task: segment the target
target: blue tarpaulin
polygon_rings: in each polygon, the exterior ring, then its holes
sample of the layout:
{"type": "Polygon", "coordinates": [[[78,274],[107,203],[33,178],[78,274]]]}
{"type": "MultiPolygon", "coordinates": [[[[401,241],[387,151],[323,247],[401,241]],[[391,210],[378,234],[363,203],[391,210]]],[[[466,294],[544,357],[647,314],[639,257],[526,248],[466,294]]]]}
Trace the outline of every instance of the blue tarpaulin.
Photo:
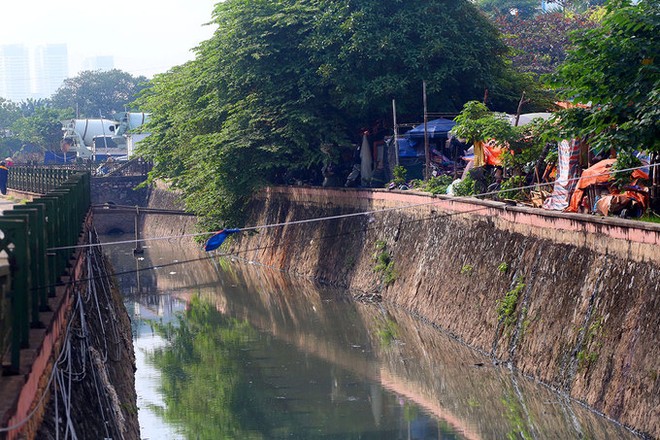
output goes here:
{"type": "Polygon", "coordinates": [[[417,157],[418,153],[414,146],[418,143],[417,142],[407,137],[397,138],[398,144],[398,149],[399,157],[417,157]]]}
{"type": "Polygon", "coordinates": [[[75,162],[76,158],[76,153],[61,154],[51,151],[45,151],[44,164],[59,164],[66,163],[75,162]]]}
{"type": "MultiPolygon", "coordinates": [[[[448,132],[457,124],[452,120],[441,118],[436,120],[427,121],[427,132],[430,139],[447,137],[448,132]]],[[[411,138],[424,138],[424,124],[420,124],[406,133],[407,136],[411,138]]]]}
{"type": "Polygon", "coordinates": [[[216,249],[220,247],[227,237],[229,235],[240,231],[240,229],[224,229],[219,231],[209,238],[204,246],[204,250],[208,252],[216,249]]]}

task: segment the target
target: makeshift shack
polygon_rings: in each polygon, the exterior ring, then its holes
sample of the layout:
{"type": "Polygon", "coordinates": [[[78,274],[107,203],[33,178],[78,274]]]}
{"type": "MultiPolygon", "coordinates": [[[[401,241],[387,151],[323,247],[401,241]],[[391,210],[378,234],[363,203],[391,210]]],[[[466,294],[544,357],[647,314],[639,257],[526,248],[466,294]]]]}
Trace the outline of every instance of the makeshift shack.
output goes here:
{"type": "Polygon", "coordinates": [[[425,149],[425,135],[428,136],[431,165],[435,174],[453,173],[456,167],[454,162],[458,161],[459,166],[462,170],[464,165],[460,159],[464,152],[464,145],[459,142],[448,143],[449,133],[456,123],[452,120],[443,118],[427,121],[426,128],[424,124],[417,125],[398,138],[399,163],[407,169],[409,178],[422,178],[426,160],[425,149]]]}
{"type": "Polygon", "coordinates": [[[574,191],[567,212],[597,213],[605,216],[610,215],[617,215],[629,217],[639,217],[645,212],[649,205],[649,189],[639,184],[639,179],[648,179],[648,174],[641,170],[634,170],[632,174],[632,181],[621,190],[612,184],[612,167],[617,159],[605,159],[583,171],[574,191]]]}
{"type": "MultiPolygon", "coordinates": [[[[426,122],[426,133],[428,134],[429,140],[433,140],[433,142],[443,142],[447,140],[449,131],[457,124],[452,120],[444,118],[440,118],[432,120],[426,122]]],[[[422,141],[422,145],[425,135],[425,128],[424,124],[420,124],[409,130],[406,134],[409,138],[422,141]]]]}

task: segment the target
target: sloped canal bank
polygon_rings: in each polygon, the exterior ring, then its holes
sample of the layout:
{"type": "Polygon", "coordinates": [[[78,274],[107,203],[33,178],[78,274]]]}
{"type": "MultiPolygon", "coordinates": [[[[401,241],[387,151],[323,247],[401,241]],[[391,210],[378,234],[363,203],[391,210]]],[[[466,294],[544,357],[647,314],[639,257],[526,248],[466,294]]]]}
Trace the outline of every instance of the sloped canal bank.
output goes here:
{"type": "Polygon", "coordinates": [[[570,399],[491,362],[490,357],[473,350],[397,308],[383,304],[355,302],[349,292],[320,286],[304,278],[291,277],[271,269],[224,260],[204,260],[202,255],[154,242],[148,246],[142,259],[134,259],[130,249],[113,249],[117,270],[157,268],[119,276],[132,318],[136,348],[139,415],[143,438],[282,438],[367,439],[536,438],[637,438],[633,433],[570,399]]]}
{"type": "Polygon", "coordinates": [[[229,243],[233,254],[284,271],[343,286],[401,307],[447,332],[493,359],[529,376],[652,438],[660,436],[660,373],[658,369],[660,317],[660,225],[583,215],[569,215],[473,199],[433,197],[421,193],[285,187],[269,188],[257,195],[248,214],[247,225],[280,225],[259,230],[258,234],[236,234],[229,243]]]}

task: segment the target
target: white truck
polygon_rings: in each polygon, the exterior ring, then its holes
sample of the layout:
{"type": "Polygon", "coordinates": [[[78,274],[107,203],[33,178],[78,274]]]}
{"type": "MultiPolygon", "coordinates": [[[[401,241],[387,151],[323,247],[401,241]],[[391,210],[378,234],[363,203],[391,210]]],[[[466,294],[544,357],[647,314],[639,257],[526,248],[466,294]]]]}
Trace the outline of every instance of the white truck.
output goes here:
{"type": "Polygon", "coordinates": [[[132,156],[136,143],[148,136],[148,133],[133,133],[131,132],[149,120],[149,113],[123,112],[117,114],[115,119],[72,119],[63,123],[63,138],[61,142],[61,149],[66,154],[74,154],[78,157],[95,161],[104,161],[110,158],[117,160],[124,160],[132,156]]]}

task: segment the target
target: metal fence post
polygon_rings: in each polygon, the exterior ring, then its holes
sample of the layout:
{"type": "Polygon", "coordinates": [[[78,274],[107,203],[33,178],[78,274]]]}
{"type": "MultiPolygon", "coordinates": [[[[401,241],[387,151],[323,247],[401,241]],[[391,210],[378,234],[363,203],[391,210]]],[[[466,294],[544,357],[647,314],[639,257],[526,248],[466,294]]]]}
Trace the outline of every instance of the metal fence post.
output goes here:
{"type": "Polygon", "coordinates": [[[12,272],[10,293],[11,323],[11,373],[18,373],[20,366],[20,349],[29,347],[29,327],[28,294],[30,287],[28,232],[28,227],[26,219],[0,217],[0,229],[5,235],[0,241],[0,248],[7,253],[10,267],[12,272]]]}

